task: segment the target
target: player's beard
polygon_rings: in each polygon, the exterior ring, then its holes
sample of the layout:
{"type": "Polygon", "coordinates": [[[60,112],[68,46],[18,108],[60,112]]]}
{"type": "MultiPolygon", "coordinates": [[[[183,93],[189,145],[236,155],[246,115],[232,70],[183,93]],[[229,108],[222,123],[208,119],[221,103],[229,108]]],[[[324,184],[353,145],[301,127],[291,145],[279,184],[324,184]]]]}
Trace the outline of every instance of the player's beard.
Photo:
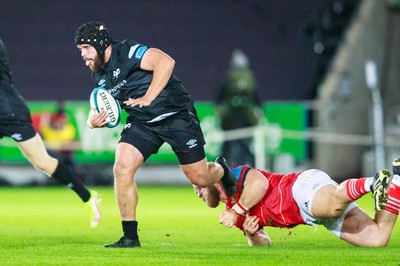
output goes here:
{"type": "Polygon", "coordinates": [[[93,59],[92,63],[89,65],[89,69],[90,68],[92,72],[96,72],[100,70],[103,67],[104,63],[98,55],[96,55],[93,59]]]}
{"type": "Polygon", "coordinates": [[[205,201],[206,205],[212,208],[216,208],[219,205],[220,201],[220,191],[214,186],[210,186],[208,187],[207,188],[207,197],[205,201]]]}

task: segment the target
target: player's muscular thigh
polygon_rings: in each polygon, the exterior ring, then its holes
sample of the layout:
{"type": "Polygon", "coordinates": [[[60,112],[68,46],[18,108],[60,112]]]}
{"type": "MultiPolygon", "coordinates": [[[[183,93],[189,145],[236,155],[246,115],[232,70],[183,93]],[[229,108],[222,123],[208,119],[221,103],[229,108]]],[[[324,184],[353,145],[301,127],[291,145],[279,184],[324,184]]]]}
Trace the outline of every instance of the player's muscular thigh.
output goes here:
{"type": "Polygon", "coordinates": [[[319,217],[334,217],[338,215],[340,215],[340,211],[338,210],[340,207],[337,201],[336,196],[336,186],[334,185],[329,184],[322,187],[315,192],[312,203],[312,207],[311,211],[314,216],[319,217]]]}

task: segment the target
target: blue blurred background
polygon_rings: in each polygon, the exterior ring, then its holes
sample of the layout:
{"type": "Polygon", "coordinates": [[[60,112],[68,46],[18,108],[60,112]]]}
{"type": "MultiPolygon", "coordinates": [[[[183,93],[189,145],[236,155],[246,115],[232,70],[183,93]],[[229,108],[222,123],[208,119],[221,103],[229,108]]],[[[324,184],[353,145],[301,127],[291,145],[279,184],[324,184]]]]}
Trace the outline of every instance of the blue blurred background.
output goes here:
{"type": "MultiPolygon", "coordinates": [[[[331,10],[332,0],[310,0],[294,1],[290,0],[270,1],[250,0],[246,1],[228,0],[215,1],[207,0],[150,1],[142,0],[129,1],[113,0],[82,1],[19,0],[15,1],[2,1],[0,5],[0,34],[8,49],[16,87],[27,100],[87,100],[92,88],[89,71],[84,65],[73,42],[73,35],[76,28],[86,22],[95,20],[103,22],[109,29],[113,38],[121,40],[129,38],[163,50],[177,61],[175,73],[184,83],[195,100],[214,100],[217,86],[221,83],[227,69],[232,51],[237,48],[241,49],[249,56],[250,63],[260,84],[260,94],[263,100],[302,99],[311,99],[315,97],[315,81],[319,56],[313,50],[313,43],[310,39],[307,30],[311,24],[321,23],[320,14],[331,10]]],[[[352,4],[345,7],[350,10],[357,1],[344,1],[352,4]]]]}
{"type": "MultiPolygon", "coordinates": [[[[394,0],[279,0],[241,0],[120,1],[81,1],[19,0],[0,2],[0,35],[8,50],[15,86],[30,104],[36,125],[41,123],[43,112],[54,111],[57,101],[63,101],[78,131],[80,149],[76,154],[77,163],[85,156],[98,162],[82,169],[96,169],[94,176],[105,173],[110,180],[114,150],[120,129],[89,131],[85,125],[88,97],[93,88],[90,71],[85,66],[73,41],[74,29],[86,22],[96,20],[105,23],[114,39],[122,40],[128,38],[165,51],[176,60],[175,73],[198,104],[199,113],[207,142],[206,150],[209,160],[221,153],[221,145],[226,138],[242,139],[253,138],[249,146],[255,156],[255,165],[278,172],[286,172],[315,167],[326,171],[338,180],[360,175],[374,175],[376,168],[383,166],[390,168],[391,159],[400,156],[400,95],[399,91],[400,31],[400,0],[394,0]],[[230,66],[232,53],[239,48],[246,56],[257,82],[259,101],[264,121],[255,127],[236,132],[222,131],[215,107],[218,92],[230,66]],[[377,85],[372,87],[367,84],[368,75],[365,71],[366,62],[372,62],[376,69],[377,85]],[[375,139],[380,134],[385,138],[375,139]],[[378,148],[384,151],[378,155],[378,148]]],[[[0,177],[11,161],[17,161],[14,142],[3,139],[0,143],[0,177]]],[[[170,149],[165,147],[148,165],[164,164],[170,160],[176,167],[176,160],[170,149]]],[[[178,168],[171,177],[182,176],[178,168]]],[[[158,176],[151,169],[149,176],[158,176]]],[[[21,177],[21,167],[17,175],[21,177]]],[[[160,173],[168,173],[163,168],[160,173]]]]}

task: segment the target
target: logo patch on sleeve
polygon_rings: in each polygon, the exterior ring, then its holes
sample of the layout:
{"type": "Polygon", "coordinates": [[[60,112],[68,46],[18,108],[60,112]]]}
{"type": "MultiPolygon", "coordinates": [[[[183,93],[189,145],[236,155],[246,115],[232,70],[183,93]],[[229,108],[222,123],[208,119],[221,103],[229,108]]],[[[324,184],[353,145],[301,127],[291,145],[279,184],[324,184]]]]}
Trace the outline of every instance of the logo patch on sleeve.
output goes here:
{"type": "Polygon", "coordinates": [[[135,54],[135,58],[138,59],[142,59],[143,56],[145,52],[148,48],[149,47],[143,46],[138,49],[137,50],[135,54]]]}

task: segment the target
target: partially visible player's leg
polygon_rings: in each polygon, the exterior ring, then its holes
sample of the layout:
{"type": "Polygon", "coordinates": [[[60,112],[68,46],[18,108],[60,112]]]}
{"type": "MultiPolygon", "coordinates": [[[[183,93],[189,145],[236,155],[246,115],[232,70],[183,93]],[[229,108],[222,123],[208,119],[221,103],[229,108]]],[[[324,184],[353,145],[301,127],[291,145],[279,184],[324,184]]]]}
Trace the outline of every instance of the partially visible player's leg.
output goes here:
{"type": "Polygon", "coordinates": [[[195,110],[194,109],[187,112],[181,113],[174,116],[173,119],[166,120],[164,125],[158,128],[159,132],[163,135],[165,140],[172,148],[178,158],[180,166],[184,174],[189,180],[191,183],[200,187],[205,187],[213,184],[219,181],[222,177],[209,172],[208,165],[204,148],[205,142],[204,136],[195,110]]]}
{"type": "Polygon", "coordinates": [[[400,159],[396,159],[392,162],[393,170],[393,177],[391,182],[387,193],[388,195],[388,201],[385,210],[386,210],[395,214],[399,214],[400,204],[400,159]]]}
{"type": "Polygon", "coordinates": [[[397,219],[397,215],[386,211],[377,211],[374,220],[366,213],[358,207],[351,210],[346,216],[343,222],[341,233],[340,237],[347,242],[351,244],[359,246],[372,247],[381,247],[387,245],[391,235],[397,219]]]}
{"type": "Polygon", "coordinates": [[[38,133],[34,137],[24,141],[17,142],[18,147],[24,155],[31,163],[35,168],[56,179],[60,182],[66,185],[74,191],[75,191],[85,204],[90,216],[90,223],[92,227],[96,227],[101,220],[101,213],[99,207],[99,200],[97,192],[88,190],[84,185],[81,180],[78,179],[67,166],[61,163],[56,159],[52,157],[48,154],[42,139],[38,133]]]}
{"type": "Polygon", "coordinates": [[[183,172],[190,182],[195,185],[201,187],[206,187],[210,185],[214,184],[221,180],[224,188],[227,194],[233,197],[236,191],[236,180],[229,168],[226,164],[225,160],[221,157],[214,163],[208,163],[203,148],[198,149],[190,152],[191,153],[183,154],[177,153],[178,158],[180,162],[180,166],[183,172]]]}
{"type": "Polygon", "coordinates": [[[376,173],[375,177],[364,177],[356,179],[349,179],[341,183],[337,188],[336,196],[339,201],[343,200],[346,201],[350,200],[355,201],[362,197],[364,195],[370,192],[373,192],[376,210],[383,210],[386,205],[387,201],[387,191],[389,186],[390,174],[385,168],[376,173]]]}
{"type": "Polygon", "coordinates": [[[382,210],[386,204],[387,200],[387,192],[390,175],[387,170],[381,170],[373,177],[364,177],[356,179],[355,178],[344,181],[336,187],[336,191],[334,193],[334,198],[329,201],[335,202],[340,205],[346,206],[352,201],[356,201],[364,195],[372,191],[374,194],[375,206],[377,210],[382,210]]]}
{"type": "Polygon", "coordinates": [[[121,134],[121,138],[117,146],[113,171],[114,173],[114,187],[115,195],[119,210],[122,222],[123,237],[114,243],[105,245],[106,248],[123,248],[140,247],[140,243],[138,233],[138,222],[136,216],[136,210],[138,203],[138,193],[134,177],[137,171],[140,167],[152,154],[156,154],[164,142],[157,134],[160,130],[157,126],[138,123],[128,116],[126,125],[121,134]]]}
{"type": "Polygon", "coordinates": [[[114,186],[115,194],[122,221],[123,236],[116,242],[112,244],[106,244],[105,248],[119,248],[140,247],[140,243],[137,230],[138,226],[138,223],[136,219],[136,210],[138,203],[138,194],[135,181],[134,176],[139,167],[143,164],[144,158],[138,149],[132,145],[124,142],[120,142],[117,147],[116,152],[116,157],[114,165],[114,186]]]}
{"type": "Polygon", "coordinates": [[[383,246],[387,245],[398,217],[400,206],[400,166],[400,160],[393,160],[393,170],[394,176],[389,186],[389,181],[390,173],[386,170],[382,170],[378,172],[374,179],[374,195],[375,203],[384,202],[384,204],[380,206],[385,209],[382,211],[378,211],[377,205],[374,219],[370,218],[366,213],[361,210],[349,212],[343,224],[341,237],[348,242],[356,245],[365,246],[383,246]]]}
{"type": "Polygon", "coordinates": [[[214,162],[208,162],[207,165],[208,171],[210,175],[214,177],[218,180],[220,180],[223,175],[224,175],[224,171],[223,167],[219,164],[214,162]]]}
{"type": "Polygon", "coordinates": [[[218,175],[218,171],[214,171],[213,169],[209,169],[209,167],[215,167],[215,165],[209,166],[207,162],[206,158],[205,158],[201,160],[193,163],[185,164],[181,164],[180,166],[182,170],[185,175],[189,180],[191,183],[200,187],[205,187],[209,185],[211,185],[217,182],[222,178],[218,175]],[[209,171],[212,170],[211,172],[209,171]]]}
{"type": "Polygon", "coordinates": [[[294,196],[299,205],[299,206],[306,205],[312,217],[327,218],[333,218],[340,217],[351,202],[348,198],[345,191],[335,181],[330,178],[330,176],[323,171],[316,169],[309,169],[300,174],[293,186],[293,190],[294,196]]]}
{"type": "Polygon", "coordinates": [[[384,169],[379,171],[378,171],[373,179],[373,182],[371,186],[371,189],[373,193],[375,205],[375,209],[379,211],[383,210],[387,204],[388,202],[388,192],[390,181],[390,174],[388,170],[384,169]]]}
{"type": "Polygon", "coordinates": [[[340,190],[344,192],[346,192],[346,196],[352,201],[354,201],[358,199],[367,193],[371,191],[371,185],[373,181],[373,177],[363,177],[361,178],[357,178],[347,179],[346,181],[342,182],[338,188],[338,190],[340,190]]]}
{"type": "Polygon", "coordinates": [[[72,189],[81,197],[84,202],[89,201],[90,197],[90,193],[79,179],[73,175],[72,171],[68,167],[61,163],[56,159],[52,157],[48,154],[42,139],[38,133],[33,138],[23,141],[17,143],[21,151],[31,163],[35,168],[58,180],[72,189]]]}
{"type": "Polygon", "coordinates": [[[58,165],[58,161],[54,158],[49,155],[44,144],[42,139],[38,133],[34,137],[24,141],[18,142],[16,143],[21,151],[34,167],[39,170],[50,176],[54,173],[58,165]]]}
{"type": "Polygon", "coordinates": [[[116,157],[113,170],[114,174],[114,179],[115,183],[114,186],[117,202],[119,207],[122,220],[136,220],[136,209],[138,202],[138,195],[135,181],[134,176],[139,167],[143,164],[144,160],[142,155],[137,148],[128,143],[120,142],[117,147],[116,152],[116,157]]]}

